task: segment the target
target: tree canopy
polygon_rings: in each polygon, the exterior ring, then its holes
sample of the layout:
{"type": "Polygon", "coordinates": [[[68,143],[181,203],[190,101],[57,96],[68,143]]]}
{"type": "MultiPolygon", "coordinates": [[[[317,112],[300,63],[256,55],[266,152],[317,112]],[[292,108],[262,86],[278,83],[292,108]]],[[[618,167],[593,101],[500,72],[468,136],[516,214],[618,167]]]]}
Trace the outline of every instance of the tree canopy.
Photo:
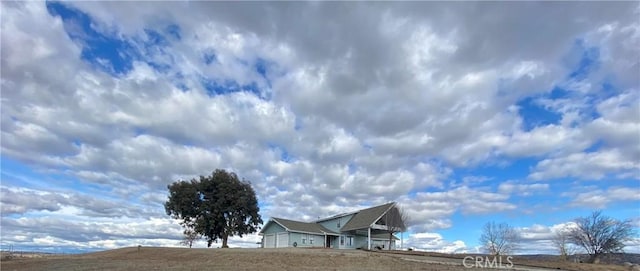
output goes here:
{"type": "Polygon", "coordinates": [[[489,222],[484,225],[482,233],[480,239],[480,243],[493,255],[504,255],[512,252],[515,248],[520,237],[518,231],[511,226],[506,223],[497,224],[494,222],[489,222]]]}
{"type": "Polygon", "coordinates": [[[572,228],[569,234],[569,241],[583,248],[590,256],[589,262],[598,262],[601,255],[606,253],[621,252],[625,246],[625,242],[631,240],[635,232],[630,220],[621,221],[605,216],[599,211],[595,211],[590,216],[575,218],[576,227],[572,228]]]}
{"type": "MultiPolygon", "coordinates": [[[[389,244],[393,243],[393,234],[406,231],[410,219],[408,214],[405,209],[397,206],[395,206],[387,212],[382,219],[382,221],[387,228],[386,230],[389,235],[389,244]]],[[[391,245],[389,245],[388,250],[391,250],[391,245]]]]}
{"type": "Polygon", "coordinates": [[[250,182],[244,180],[240,181],[235,173],[217,169],[209,176],[201,176],[187,181],[181,180],[168,185],[169,197],[164,205],[167,214],[176,219],[183,220],[179,223],[187,229],[201,235],[206,238],[208,247],[214,242],[222,239],[222,247],[228,247],[227,242],[229,236],[241,236],[258,231],[259,225],[263,222],[260,216],[257,198],[250,182]]]}
{"type": "Polygon", "coordinates": [[[192,248],[192,246],[197,240],[201,238],[201,235],[197,233],[191,229],[185,229],[183,233],[184,235],[183,240],[179,243],[182,245],[189,246],[187,247],[192,248]]]}

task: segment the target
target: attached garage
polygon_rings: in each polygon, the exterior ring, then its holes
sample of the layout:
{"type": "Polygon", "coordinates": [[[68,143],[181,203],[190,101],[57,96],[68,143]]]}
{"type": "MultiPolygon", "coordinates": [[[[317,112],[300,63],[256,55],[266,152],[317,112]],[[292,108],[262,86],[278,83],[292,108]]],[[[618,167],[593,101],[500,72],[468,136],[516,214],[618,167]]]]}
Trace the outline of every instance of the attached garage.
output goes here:
{"type": "Polygon", "coordinates": [[[266,248],[275,248],[275,239],[276,235],[274,234],[266,234],[264,238],[265,241],[264,246],[266,248]]]}
{"type": "Polygon", "coordinates": [[[288,232],[284,232],[282,233],[278,233],[276,243],[277,241],[277,247],[280,248],[284,247],[288,247],[289,239],[289,234],[288,232]]]}
{"type": "Polygon", "coordinates": [[[264,248],[276,248],[299,247],[324,247],[326,246],[325,242],[328,235],[334,236],[338,236],[338,233],[331,232],[319,224],[306,222],[300,222],[284,219],[272,217],[265,225],[259,233],[263,237],[262,244],[264,248]]]}

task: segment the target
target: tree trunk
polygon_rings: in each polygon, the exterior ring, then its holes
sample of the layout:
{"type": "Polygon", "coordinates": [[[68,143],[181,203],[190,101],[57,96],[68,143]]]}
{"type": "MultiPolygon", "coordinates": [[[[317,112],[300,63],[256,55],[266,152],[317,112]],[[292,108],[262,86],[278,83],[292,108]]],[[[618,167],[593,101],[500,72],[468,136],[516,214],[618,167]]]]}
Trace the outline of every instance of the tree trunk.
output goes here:
{"type": "Polygon", "coordinates": [[[226,233],[223,234],[223,239],[222,248],[228,248],[227,242],[228,238],[228,234],[226,233]]]}
{"type": "Polygon", "coordinates": [[[599,264],[601,261],[601,254],[599,253],[597,253],[593,255],[592,254],[589,260],[590,263],[599,264]]]}
{"type": "Polygon", "coordinates": [[[393,232],[390,232],[389,242],[388,246],[388,250],[391,250],[391,245],[393,238],[393,232]]]}

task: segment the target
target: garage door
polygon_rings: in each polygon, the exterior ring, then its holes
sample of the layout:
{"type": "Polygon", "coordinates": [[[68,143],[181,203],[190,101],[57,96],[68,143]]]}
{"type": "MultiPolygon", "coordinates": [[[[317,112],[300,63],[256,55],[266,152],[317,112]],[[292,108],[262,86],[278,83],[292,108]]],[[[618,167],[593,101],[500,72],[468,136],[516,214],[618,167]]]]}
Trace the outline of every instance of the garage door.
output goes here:
{"type": "Polygon", "coordinates": [[[265,236],[265,242],[264,247],[267,248],[275,248],[275,234],[268,234],[266,235],[265,236]]]}
{"type": "Polygon", "coordinates": [[[286,232],[284,233],[278,233],[277,238],[277,247],[279,248],[284,247],[288,247],[288,233],[286,232]]]}

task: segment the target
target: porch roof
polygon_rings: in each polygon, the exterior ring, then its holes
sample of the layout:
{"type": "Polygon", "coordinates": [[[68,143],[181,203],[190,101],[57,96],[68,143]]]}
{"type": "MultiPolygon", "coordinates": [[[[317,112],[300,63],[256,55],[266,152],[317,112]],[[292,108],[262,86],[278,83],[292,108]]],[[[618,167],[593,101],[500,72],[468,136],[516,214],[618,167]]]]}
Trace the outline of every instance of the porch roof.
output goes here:
{"type": "Polygon", "coordinates": [[[392,202],[385,204],[358,211],[341,229],[341,231],[348,231],[360,229],[364,229],[368,228],[378,220],[395,205],[395,202],[392,202]]]}
{"type": "Polygon", "coordinates": [[[286,219],[272,217],[271,220],[285,228],[288,231],[295,232],[310,233],[324,235],[324,234],[333,235],[337,235],[339,234],[332,231],[317,223],[309,222],[304,222],[286,219]]]}

